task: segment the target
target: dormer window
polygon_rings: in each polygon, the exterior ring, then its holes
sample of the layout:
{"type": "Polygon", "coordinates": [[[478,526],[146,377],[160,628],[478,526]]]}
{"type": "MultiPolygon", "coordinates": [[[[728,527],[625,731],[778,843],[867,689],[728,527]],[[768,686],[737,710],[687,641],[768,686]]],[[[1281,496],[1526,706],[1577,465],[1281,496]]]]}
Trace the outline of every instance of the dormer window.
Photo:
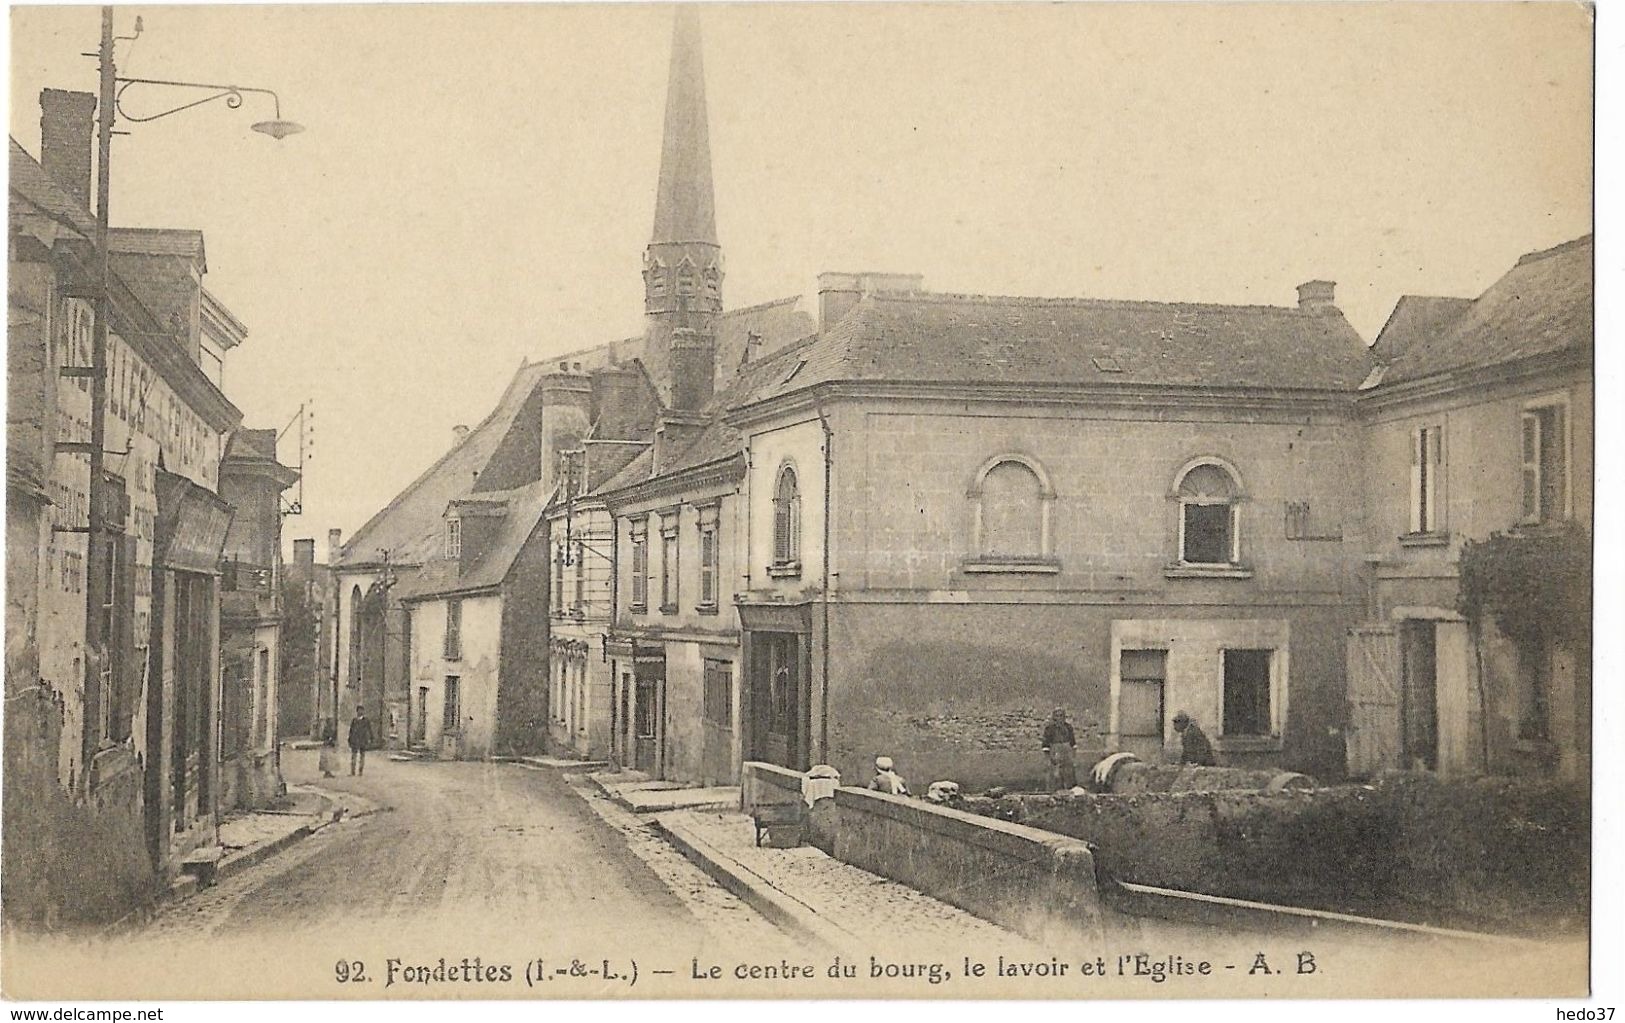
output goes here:
{"type": "Polygon", "coordinates": [[[445,557],[450,560],[460,560],[462,551],[462,538],[461,519],[456,517],[447,519],[445,535],[445,557]]]}

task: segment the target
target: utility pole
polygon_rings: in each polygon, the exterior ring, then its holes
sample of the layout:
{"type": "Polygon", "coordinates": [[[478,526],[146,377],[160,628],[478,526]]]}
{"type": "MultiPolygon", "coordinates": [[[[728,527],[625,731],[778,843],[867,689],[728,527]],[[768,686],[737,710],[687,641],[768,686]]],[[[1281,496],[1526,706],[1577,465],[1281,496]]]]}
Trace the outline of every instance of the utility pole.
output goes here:
{"type": "Polygon", "coordinates": [[[110,593],[108,553],[106,549],[104,463],[106,423],[106,376],[109,320],[111,316],[109,218],[111,144],[114,116],[116,71],[114,61],[113,8],[107,5],[102,8],[99,52],[98,149],[95,252],[96,270],[96,308],[93,327],[90,394],[91,412],[88,457],[89,468],[86,567],[86,595],[83,760],[82,782],[88,792],[90,766],[102,739],[105,669],[109,662],[103,617],[110,593]]]}

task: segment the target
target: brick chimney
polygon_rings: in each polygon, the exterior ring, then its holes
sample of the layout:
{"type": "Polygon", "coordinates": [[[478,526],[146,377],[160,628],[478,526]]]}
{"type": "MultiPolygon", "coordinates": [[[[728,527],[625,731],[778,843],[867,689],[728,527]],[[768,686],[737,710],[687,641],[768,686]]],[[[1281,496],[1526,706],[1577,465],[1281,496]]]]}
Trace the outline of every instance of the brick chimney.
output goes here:
{"type": "Polygon", "coordinates": [[[41,164],[46,174],[88,208],[90,204],[93,145],[97,99],[93,93],[44,88],[40,95],[41,112],[41,164]]]}
{"type": "Polygon", "coordinates": [[[1312,312],[1335,311],[1335,282],[1322,280],[1313,280],[1297,286],[1298,306],[1301,311],[1312,312]]]}
{"type": "Polygon", "coordinates": [[[311,538],[302,538],[293,540],[294,566],[306,570],[313,568],[315,561],[315,540],[311,538]]]}
{"type": "Polygon", "coordinates": [[[341,541],[342,531],[337,528],[330,528],[327,535],[328,557],[327,565],[337,567],[342,547],[341,541]]]}
{"type": "Polygon", "coordinates": [[[740,365],[745,366],[760,360],[763,341],[760,331],[752,330],[748,334],[740,365]]]}
{"type": "Polygon", "coordinates": [[[917,292],[923,290],[923,275],[908,274],[824,272],[818,276],[819,298],[819,329],[821,333],[832,328],[867,294],[877,291],[917,292]]]}
{"type": "Polygon", "coordinates": [[[681,411],[695,411],[703,407],[713,396],[715,383],[716,340],[713,333],[680,326],[673,329],[670,344],[670,357],[672,388],[672,408],[681,411]]]}

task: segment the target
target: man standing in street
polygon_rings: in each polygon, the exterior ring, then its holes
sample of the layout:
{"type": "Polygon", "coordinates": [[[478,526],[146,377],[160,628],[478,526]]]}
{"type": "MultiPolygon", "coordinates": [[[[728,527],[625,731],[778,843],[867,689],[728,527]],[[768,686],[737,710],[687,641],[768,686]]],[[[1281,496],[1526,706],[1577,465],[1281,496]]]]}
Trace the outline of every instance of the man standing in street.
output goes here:
{"type": "Polygon", "coordinates": [[[1055,708],[1052,717],[1043,730],[1041,738],[1043,751],[1047,754],[1049,761],[1049,787],[1051,791],[1069,790],[1077,785],[1074,761],[1076,742],[1074,729],[1067,720],[1065,708],[1055,708]]]}
{"type": "Polygon", "coordinates": [[[1216,759],[1211,744],[1203,731],[1190,718],[1186,712],[1180,710],[1173,719],[1173,728],[1181,735],[1181,756],[1180,763],[1202,766],[1216,766],[1216,759]]]}
{"type": "Polygon", "coordinates": [[[372,741],[372,728],[370,720],[366,716],[364,708],[358,703],[348,731],[348,742],[351,752],[350,775],[364,774],[365,753],[372,741]]]}

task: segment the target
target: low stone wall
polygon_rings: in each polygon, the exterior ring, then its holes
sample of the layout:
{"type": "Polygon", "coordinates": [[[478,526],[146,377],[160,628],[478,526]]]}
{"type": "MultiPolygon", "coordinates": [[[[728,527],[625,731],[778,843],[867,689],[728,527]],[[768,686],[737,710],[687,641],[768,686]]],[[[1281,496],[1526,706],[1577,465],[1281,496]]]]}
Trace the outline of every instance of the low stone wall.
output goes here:
{"type": "Polygon", "coordinates": [[[906,798],[842,786],[835,793],[834,855],[838,859],[901,883],[1042,942],[1099,947],[1103,933],[1103,920],[1095,884],[1094,859],[1087,844],[1027,826],[999,821],[906,798]]]}
{"type": "Polygon", "coordinates": [[[745,762],[741,769],[741,809],[748,814],[756,806],[795,802],[802,800],[802,789],[803,773],[763,762],[745,762]]]}
{"type": "Polygon", "coordinates": [[[1093,843],[1103,869],[1120,880],[1245,899],[1378,916],[1440,926],[1520,932],[1583,928],[1589,904],[1589,805],[1584,788],[1496,779],[1446,783],[1430,776],[1406,776],[1374,786],[1344,786],[1316,790],[1171,792],[1063,797],[1039,796],[971,797],[966,809],[1093,843]]]}
{"type": "Polygon", "coordinates": [[[1149,792],[1182,792],[1236,790],[1257,790],[1313,788],[1315,783],[1305,775],[1272,769],[1151,764],[1140,762],[1125,762],[1111,773],[1110,792],[1117,794],[1135,794],[1149,792]]]}

